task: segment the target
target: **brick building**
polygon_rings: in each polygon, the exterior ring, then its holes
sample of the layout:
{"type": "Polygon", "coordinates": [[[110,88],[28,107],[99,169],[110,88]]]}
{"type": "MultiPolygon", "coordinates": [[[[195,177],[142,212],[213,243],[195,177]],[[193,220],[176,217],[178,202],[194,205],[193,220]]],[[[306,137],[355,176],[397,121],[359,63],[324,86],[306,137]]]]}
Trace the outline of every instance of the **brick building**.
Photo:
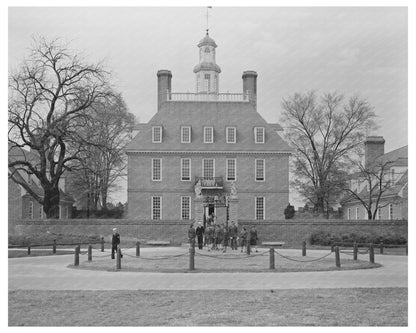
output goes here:
{"type": "Polygon", "coordinates": [[[149,122],[137,126],[138,133],[125,150],[128,156],[128,217],[143,220],[188,220],[203,222],[209,214],[214,213],[218,223],[225,222],[228,214],[229,221],[248,220],[273,220],[284,219],[284,209],[289,201],[289,157],[291,149],[278,133],[282,128],[277,124],[267,123],[257,111],[257,73],[253,71],[245,71],[242,76],[243,84],[241,93],[219,93],[221,68],[216,63],[216,42],[207,34],[199,43],[199,62],[194,68],[196,93],[172,93],[172,73],[168,70],[159,70],[157,74],[158,96],[158,111],[149,122]]]}
{"type": "MultiPolygon", "coordinates": [[[[381,194],[375,219],[384,220],[408,219],[408,146],[404,146],[384,154],[384,138],[380,136],[369,136],[365,142],[365,168],[372,176],[372,182],[370,185],[367,177],[363,177],[363,173],[358,173],[351,175],[350,184],[350,188],[361,198],[368,203],[371,196],[373,204],[372,211],[374,211],[377,199],[380,192],[381,194]],[[377,190],[381,183],[383,193],[377,190]],[[370,187],[374,189],[370,192],[370,187]]],[[[367,212],[362,203],[353,195],[347,195],[341,202],[343,213],[343,218],[349,220],[368,219],[367,212]]]]}

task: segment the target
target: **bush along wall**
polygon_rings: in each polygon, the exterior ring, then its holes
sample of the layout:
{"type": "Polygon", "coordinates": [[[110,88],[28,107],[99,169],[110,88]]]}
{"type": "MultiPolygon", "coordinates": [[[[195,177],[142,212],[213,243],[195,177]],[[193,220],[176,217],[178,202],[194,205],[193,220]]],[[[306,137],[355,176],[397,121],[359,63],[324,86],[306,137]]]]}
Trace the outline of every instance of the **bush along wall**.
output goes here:
{"type": "Polygon", "coordinates": [[[334,243],[340,243],[338,242],[347,243],[368,243],[379,244],[382,242],[386,245],[403,245],[407,244],[407,239],[403,236],[392,234],[354,234],[356,233],[338,234],[325,232],[320,232],[312,233],[309,240],[311,245],[317,245],[328,246],[334,243]]]}

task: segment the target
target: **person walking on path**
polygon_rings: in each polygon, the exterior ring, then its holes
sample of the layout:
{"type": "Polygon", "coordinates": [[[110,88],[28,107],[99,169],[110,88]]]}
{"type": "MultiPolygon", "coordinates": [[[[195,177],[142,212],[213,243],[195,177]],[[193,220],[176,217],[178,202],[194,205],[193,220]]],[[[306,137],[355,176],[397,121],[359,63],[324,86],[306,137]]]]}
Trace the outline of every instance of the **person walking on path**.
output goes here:
{"type": "Polygon", "coordinates": [[[212,248],[213,249],[214,230],[213,224],[209,224],[206,231],[205,236],[206,240],[207,238],[207,244],[208,250],[209,252],[212,248]]]}
{"type": "Polygon", "coordinates": [[[191,246],[192,246],[192,245],[195,241],[196,233],[193,223],[191,223],[189,228],[188,231],[188,240],[191,246]]]}
{"type": "Polygon", "coordinates": [[[258,252],[257,248],[257,244],[258,240],[257,230],[256,230],[254,225],[252,225],[250,231],[250,246],[255,248],[255,251],[258,252]]]}
{"type": "MultiPolygon", "coordinates": [[[[120,243],[120,236],[118,232],[116,231],[118,230],[117,228],[113,228],[112,242],[111,257],[113,259],[115,259],[115,252],[117,252],[117,249],[120,243]]],[[[123,257],[120,250],[121,258],[123,257]]]]}
{"type": "Polygon", "coordinates": [[[240,240],[241,252],[243,252],[243,250],[247,245],[247,231],[245,227],[242,227],[242,229],[240,233],[240,240]]]}
{"type": "Polygon", "coordinates": [[[233,250],[237,250],[237,243],[238,229],[234,221],[232,221],[231,226],[229,231],[230,235],[231,243],[231,249],[233,250]]]}
{"type": "Polygon", "coordinates": [[[216,249],[218,250],[222,249],[223,231],[223,229],[221,225],[216,225],[215,233],[215,237],[216,249]]]}
{"type": "Polygon", "coordinates": [[[196,233],[198,244],[198,248],[201,249],[203,248],[203,242],[204,230],[205,232],[204,228],[200,222],[199,221],[198,226],[196,229],[196,233]]]}

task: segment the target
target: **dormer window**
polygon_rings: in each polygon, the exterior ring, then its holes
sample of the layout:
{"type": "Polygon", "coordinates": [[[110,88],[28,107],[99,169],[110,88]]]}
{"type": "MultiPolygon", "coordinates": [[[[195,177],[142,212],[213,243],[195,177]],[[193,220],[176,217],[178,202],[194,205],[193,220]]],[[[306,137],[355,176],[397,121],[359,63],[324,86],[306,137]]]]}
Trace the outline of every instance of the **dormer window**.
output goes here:
{"type": "Polygon", "coordinates": [[[265,131],[264,127],[255,127],[254,130],[254,135],[255,143],[258,144],[264,144],[265,142],[265,131]]]}
{"type": "Polygon", "coordinates": [[[153,126],[152,129],[152,142],[155,143],[161,143],[162,141],[162,126],[153,126]]]}
{"type": "Polygon", "coordinates": [[[226,142],[229,143],[236,143],[236,128],[234,127],[227,127],[226,130],[226,142]]]}
{"type": "Polygon", "coordinates": [[[214,139],[214,136],[213,127],[204,127],[204,143],[213,143],[214,139]]]}
{"type": "Polygon", "coordinates": [[[182,126],[181,129],[181,143],[191,143],[191,127],[189,126],[182,126]]]}

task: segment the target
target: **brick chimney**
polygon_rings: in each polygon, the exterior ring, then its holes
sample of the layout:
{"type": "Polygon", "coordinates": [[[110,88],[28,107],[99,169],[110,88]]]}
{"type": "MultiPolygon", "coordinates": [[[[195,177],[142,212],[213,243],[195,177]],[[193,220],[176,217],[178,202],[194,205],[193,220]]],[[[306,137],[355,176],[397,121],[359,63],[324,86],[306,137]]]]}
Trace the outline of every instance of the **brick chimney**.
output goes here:
{"type": "Polygon", "coordinates": [[[162,103],[167,101],[168,99],[168,95],[170,95],[171,91],[171,83],[172,75],[171,71],[167,70],[160,70],[157,72],[158,82],[158,112],[162,103]]]}
{"type": "Polygon", "coordinates": [[[378,156],[384,155],[384,147],[385,141],[383,137],[381,136],[370,136],[366,138],[365,145],[365,167],[368,168],[375,161],[378,156]]]}
{"type": "Polygon", "coordinates": [[[242,76],[243,82],[243,93],[245,94],[247,93],[249,97],[249,101],[255,105],[256,105],[257,97],[257,76],[258,76],[257,72],[253,71],[249,70],[251,71],[244,71],[242,76]]]}

